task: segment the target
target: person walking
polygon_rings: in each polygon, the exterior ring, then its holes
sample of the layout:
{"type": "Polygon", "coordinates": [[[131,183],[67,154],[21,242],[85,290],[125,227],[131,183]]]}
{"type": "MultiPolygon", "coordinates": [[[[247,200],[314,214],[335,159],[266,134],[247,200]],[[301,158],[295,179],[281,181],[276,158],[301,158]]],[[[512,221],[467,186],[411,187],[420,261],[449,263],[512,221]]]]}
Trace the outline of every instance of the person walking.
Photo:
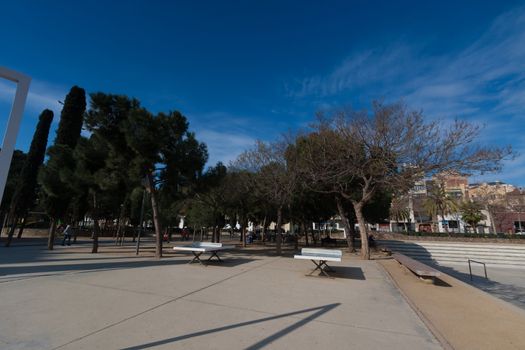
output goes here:
{"type": "Polygon", "coordinates": [[[72,230],[70,225],[67,225],[63,232],[64,238],[63,236],[62,246],[64,246],[66,242],[66,238],[68,240],[67,244],[68,246],[72,244],[71,243],[72,230]]]}

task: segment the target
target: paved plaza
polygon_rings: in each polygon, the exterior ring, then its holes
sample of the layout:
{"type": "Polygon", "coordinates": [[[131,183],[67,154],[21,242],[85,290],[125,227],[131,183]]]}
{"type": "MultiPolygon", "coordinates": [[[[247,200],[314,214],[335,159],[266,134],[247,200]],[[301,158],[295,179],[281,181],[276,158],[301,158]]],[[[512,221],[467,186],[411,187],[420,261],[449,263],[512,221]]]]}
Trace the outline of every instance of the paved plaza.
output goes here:
{"type": "Polygon", "coordinates": [[[132,246],[116,247],[103,244],[98,255],[89,254],[89,241],[73,247],[58,246],[51,252],[36,243],[2,249],[0,256],[0,293],[1,297],[0,348],[5,349],[325,349],[440,349],[441,345],[406,301],[383,268],[375,261],[361,261],[358,257],[345,255],[342,263],[335,264],[337,279],[304,276],[313,266],[312,262],[294,260],[289,253],[279,258],[272,254],[273,249],[255,248],[222,253],[223,264],[214,263],[206,267],[196,264],[188,265],[191,256],[165,250],[167,256],[160,261],[154,261],[151,251],[146,251],[139,257],[134,256],[132,246]]]}

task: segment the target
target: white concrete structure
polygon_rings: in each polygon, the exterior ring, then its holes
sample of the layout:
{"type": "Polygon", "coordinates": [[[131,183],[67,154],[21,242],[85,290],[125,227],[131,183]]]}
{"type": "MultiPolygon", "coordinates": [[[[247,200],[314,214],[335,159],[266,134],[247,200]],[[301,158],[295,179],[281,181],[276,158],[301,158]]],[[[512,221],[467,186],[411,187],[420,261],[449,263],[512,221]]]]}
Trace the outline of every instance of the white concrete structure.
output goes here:
{"type": "Polygon", "coordinates": [[[30,77],[3,67],[0,67],[0,78],[9,80],[17,84],[16,92],[4,136],[0,152],[0,202],[3,197],[3,193],[5,188],[7,177],[11,161],[23,113],[31,79],[30,77]]]}

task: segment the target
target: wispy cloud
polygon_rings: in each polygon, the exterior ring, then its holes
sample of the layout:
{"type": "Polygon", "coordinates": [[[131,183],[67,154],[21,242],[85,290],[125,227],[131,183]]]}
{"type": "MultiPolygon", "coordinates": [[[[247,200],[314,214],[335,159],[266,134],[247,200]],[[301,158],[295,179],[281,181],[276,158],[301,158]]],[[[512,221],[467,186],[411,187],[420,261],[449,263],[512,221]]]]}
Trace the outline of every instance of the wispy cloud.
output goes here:
{"type": "MultiPolygon", "coordinates": [[[[63,88],[41,81],[33,79],[31,83],[26,103],[26,112],[35,113],[36,115],[44,109],[50,109],[54,111],[57,116],[61,110],[61,106],[58,101],[64,99],[66,92],[63,88]]],[[[16,84],[5,80],[0,80],[0,100],[8,104],[12,103],[16,89],[16,84]]],[[[58,122],[58,117],[54,119],[58,122]]]]}
{"type": "MultiPolygon", "coordinates": [[[[429,55],[424,45],[416,43],[398,43],[383,49],[373,49],[353,53],[336,67],[327,73],[303,78],[288,86],[289,95],[296,100],[314,99],[347,102],[349,96],[363,100],[378,99],[396,100],[402,99],[411,107],[421,109],[431,118],[463,118],[486,124],[487,128],[482,135],[483,139],[492,143],[510,143],[521,153],[525,153],[525,140],[521,140],[522,126],[525,121],[525,7],[520,7],[497,17],[479,38],[462,49],[439,55],[429,55]]],[[[511,179],[525,186],[525,157],[518,157],[510,163],[499,177],[511,179]]]]}
{"type": "Polygon", "coordinates": [[[228,132],[205,129],[196,132],[196,135],[200,142],[204,142],[208,145],[209,157],[208,164],[213,165],[220,161],[227,165],[232,161],[244,150],[249,148],[255,143],[255,139],[249,136],[240,134],[233,134],[228,132]]]}
{"type": "Polygon", "coordinates": [[[418,44],[409,45],[398,43],[383,49],[375,49],[354,53],[327,74],[308,77],[298,80],[296,84],[288,88],[290,95],[297,98],[305,97],[310,98],[330,97],[344,95],[357,91],[368,94],[374,98],[388,96],[396,99],[402,97],[408,101],[423,106],[430,113],[450,112],[456,114],[460,111],[475,113],[481,108],[501,111],[518,110],[525,106],[525,12],[525,8],[520,8],[499,16],[485,33],[473,43],[456,53],[432,56],[425,53],[425,46],[418,44]]]}
{"type": "Polygon", "coordinates": [[[284,130],[284,128],[279,126],[274,123],[267,122],[262,118],[255,118],[251,116],[238,116],[230,113],[222,112],[212,112],[203,114],[189,114],[190,129],[195,132],[198,140],[207,144],[209,155],[208,165],[214,165],[220,161],[227,165],[245,150],[254,145],[256,139],[270,140],[276,137],[275,130],[284,130]]]}

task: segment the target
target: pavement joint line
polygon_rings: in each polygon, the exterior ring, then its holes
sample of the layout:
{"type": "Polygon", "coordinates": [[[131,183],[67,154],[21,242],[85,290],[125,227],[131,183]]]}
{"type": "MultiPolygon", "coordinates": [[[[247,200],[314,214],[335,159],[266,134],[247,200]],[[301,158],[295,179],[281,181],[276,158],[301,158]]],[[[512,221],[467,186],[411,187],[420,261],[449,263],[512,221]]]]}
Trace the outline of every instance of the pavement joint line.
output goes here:
{"type": "MultiPolygon", "coordinates": [[[[424,339],[425,337],[421,336],[421,335],[389,330],[380,329],[376,328],[349,324],[326,321],[316,319],[309,321],[313,323],[318,323],[331,325],[338,326],[346,328],[352,328],[376,332],[392,334],[397,335],[401,335],[424,339]]],[[[271,316],[276,316],[280,314],[271,312],[254,309],[235,306],[209,302],[191,299],[183,299],[182,301],[218,306],[232,309],[255,312],[258,313],[271,316]]],[[[292,319],[303,320],[304,318],[297,316],[293,315],[285,317],[292,319]]]]}
{"type": "Polygon", "coordinates": [[[454,348],[448,341],[441,333],[437,328],[409,298],[402,290],[398,284],[387,269],[381,264],[377,263],[384,272],[387,279],[399,292],[400,294],[410,307],[421,320],[431,333],[445,350],[454,350],[454,348]]]}
{"type": "Polygon", "coordinates": [[[91,336],[113,327],[121,324],[135,318],[160,308],[170,303],[175,302],[184,298],[190,295],[195,294],[202,291],[239,276],[249,271],[251,271],[273,262],[281,258],[282,257],[278,257],[262,265],[257,266],[247,269],[241,271],[233,275],[193,291],[187,293],[181,296],[173,298],[162,303],[140,312],[134,315],[129,316],[121,320],[108,325],[84,335],[76,338],[68,342],[53,348],[50,350],[56,350],[91,336]]]}
{"type": "Polygon", "coordinates": [[[171,295],[167,295],[159,294],[148,292],[137,291],[129,289],[107,286],[91,283],[82,282],[76,281],[61,280],[60,282],[64,283],[75,284],[94,287],[113,290],[132,293],[136,294],[154,296],[166,298],[173,298],[176,296],[171,295]]]}

